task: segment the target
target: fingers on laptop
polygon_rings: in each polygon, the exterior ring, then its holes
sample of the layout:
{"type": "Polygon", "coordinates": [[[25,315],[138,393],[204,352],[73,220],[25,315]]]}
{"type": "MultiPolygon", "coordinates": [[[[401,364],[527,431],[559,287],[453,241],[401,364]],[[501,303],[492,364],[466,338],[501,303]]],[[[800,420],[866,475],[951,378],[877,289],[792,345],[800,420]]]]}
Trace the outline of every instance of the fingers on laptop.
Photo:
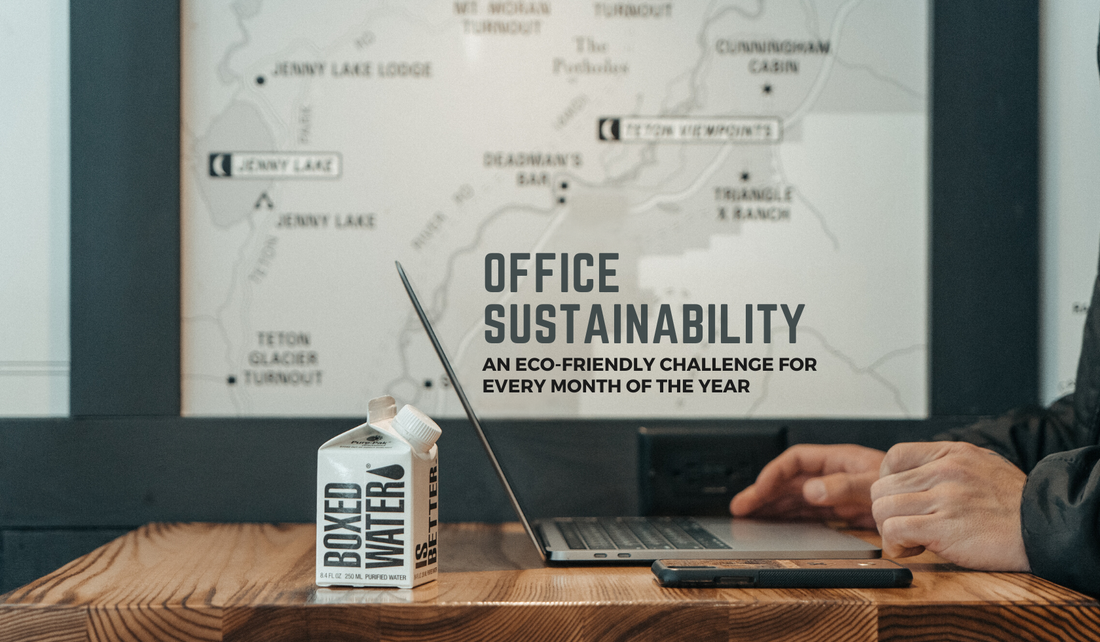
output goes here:
{"type": "MultiPolygon", "coordinates": [[[[878,477],[878,472],[885,454],[881,451],[854,445],[822,445],[800,444],[791,447],[764,467],[755,482],[732,499],[730,509],[732,514],[739,516],[748,515],[794,517],[821,514],[817,508],[853,505],[863,507],[859,510],[844,508],[843,514],[861,518],[869,514],[870,498],[869,487],[878,477]]],[[[845,519],[850,518],[826,509],[827,514],[845,519]]]]}

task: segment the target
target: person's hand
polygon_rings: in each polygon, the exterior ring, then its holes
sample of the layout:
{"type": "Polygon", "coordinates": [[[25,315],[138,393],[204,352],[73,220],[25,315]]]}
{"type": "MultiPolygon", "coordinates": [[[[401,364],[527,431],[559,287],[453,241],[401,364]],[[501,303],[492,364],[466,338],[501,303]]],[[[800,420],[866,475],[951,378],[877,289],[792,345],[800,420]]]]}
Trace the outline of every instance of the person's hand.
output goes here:
{"type": "Polygon", "coordinates": [[[790,519],[843,519],[854,526],[870,528],[875,525],[871,510],[870,486],[878,478],[880,466],[885,455],[882,451],[854,445],[794,445],[765,466],[754,483],[736,495],[731,501],[730,510],[734,516],[747,516],[790,519]]]}
{"type": "Polygon", "coordinates": [[[979,570],[1024,571],[1030,570],[1022,538],[1020,510],[1026,474],[996,453],[967,443],[958,442],[901,443],[890,449],[882,462],[880,478],[872,486],[873,514],[882,538],[884,553],[892,558],[916,555],[926,549],[956,564],[979,570]]]}

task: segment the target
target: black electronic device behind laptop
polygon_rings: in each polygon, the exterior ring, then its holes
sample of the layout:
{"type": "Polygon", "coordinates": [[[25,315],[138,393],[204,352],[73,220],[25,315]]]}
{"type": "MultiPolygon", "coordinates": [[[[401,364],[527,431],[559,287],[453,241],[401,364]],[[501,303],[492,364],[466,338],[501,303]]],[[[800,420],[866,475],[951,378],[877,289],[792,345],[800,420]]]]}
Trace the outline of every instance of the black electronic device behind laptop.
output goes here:
{"type": "Polygon", "coordinates": [[[651,563],[659,559],[799,559],[872,558],[881,556],[881,549],[852,536],[838,532],[821,524],[776,522],[720,517],[564,517],[533,521],[528,519],[451,365],[403,268],[398,261],[397,269],[405,289],[467,415],[492,464],[521,523],[544,560],[562,563],[609,563],[628,564],[651,563]]]}

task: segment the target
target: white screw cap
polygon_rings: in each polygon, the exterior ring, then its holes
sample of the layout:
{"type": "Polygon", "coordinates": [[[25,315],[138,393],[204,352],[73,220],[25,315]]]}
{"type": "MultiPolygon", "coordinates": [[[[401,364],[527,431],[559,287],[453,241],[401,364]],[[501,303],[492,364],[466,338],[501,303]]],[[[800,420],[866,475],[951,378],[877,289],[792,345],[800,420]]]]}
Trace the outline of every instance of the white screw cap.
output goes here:
{"type": "Polygon", "coordinates": [[[441,435],[441,428],[429,417],[421,411],[410,405],[406,405],[397,413],[392,422],[391,426],[419,452],[428,452],[441,435]]]}

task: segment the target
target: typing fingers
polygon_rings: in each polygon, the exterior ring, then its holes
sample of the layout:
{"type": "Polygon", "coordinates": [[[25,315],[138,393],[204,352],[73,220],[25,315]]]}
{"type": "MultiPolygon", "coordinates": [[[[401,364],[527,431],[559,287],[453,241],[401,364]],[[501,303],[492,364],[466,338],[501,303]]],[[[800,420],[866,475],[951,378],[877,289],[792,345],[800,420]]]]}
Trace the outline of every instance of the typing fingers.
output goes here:
{"type": "Polygon", "coordinates": [[[801,490],[806,478],[802,476],[797,476],[790,479],[780,480],[775,480],[764,486],[758,481],[737,494],[731,502],[731,514],[741,516],[752,514],[760,516],[780,516],[786,513],[793,504],[803,504],[801,490]]]}
{"type": "Polygon", "coordinates": [[[876,471],[861,473],[835,473],[807,480],[802,488],[803,497],[808,503],[816,505],[835,506],[850,504],[868,506],[871,502],[870,487],[879,478],[876,471]]]}
{"type": "MultiPolygon", "coordinates": [[[[844,472],[865,475],[871,482],[877,475],[884,453],[873,449],[852,445],[819,445],[801,444],[789,448],[763,468],[755,483],[734,497],[730,508],[733,515],[749,515],[764,510],[767,505],[780,499],[793,496],[810,504],[825,505],[837,505],[860,493],[866,493],[869,482],[858,481],[849,488],[845,486],[848,482],[839,478],[824,483],[824,493],[820,492],[823,487],[813,484],[807,489],[803,486],[807,479],[844,472]],[[834,490],[840,492],[839,499],[830,501],[830,492],[834,490]],[[818,500],[814,501],[804,497],[808,489],[818,500]]],[[[865,505],[869,502],[862,498],[860,502],[865,505]]]]}

